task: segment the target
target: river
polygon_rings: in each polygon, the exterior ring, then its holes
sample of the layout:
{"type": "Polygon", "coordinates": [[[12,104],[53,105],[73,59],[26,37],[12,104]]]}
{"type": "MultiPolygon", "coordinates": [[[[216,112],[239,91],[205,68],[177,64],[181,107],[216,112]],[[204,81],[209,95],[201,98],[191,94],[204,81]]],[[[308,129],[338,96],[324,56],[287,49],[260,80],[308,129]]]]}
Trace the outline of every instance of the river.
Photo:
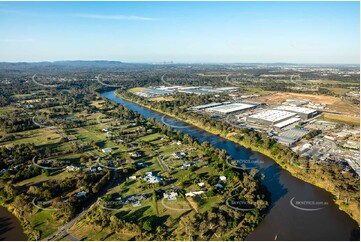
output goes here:
{"type": "Polygon", "coordinates": [[[22,227],[19,220],[5,208],[1,206],[0,207],[0,241],[22,241],[27,240],[27,238],[23,231],[22,227]]]}
{"type": "Polygon", "coordinates": [[[101,95],[134,111],[138,112],[146,118],[154,118],[159,121],[169,124],[175,129],[179,130],[196,138],[201,142],[207,141],[217,148],[224,149],[236,160],[249,161],[244,163],[249,167],[256,167],[260,172],[265,174],[265,178],[263,182],[271,194],[271,203],[270,208],[264,219],[256,229],[248,236],[247,240],[346,240],[355,240],[359,238],[359,225],[344,212],[338,209],[338,206],[334,203],[332,194],[292,176],[289,172],[283,169],[271,159],[257,152],[252,151],[238,144],[193,126],[170,117],[164,118],[164,115],[123,99],[115,95],[114,91],[102,92],[101,95]]]}

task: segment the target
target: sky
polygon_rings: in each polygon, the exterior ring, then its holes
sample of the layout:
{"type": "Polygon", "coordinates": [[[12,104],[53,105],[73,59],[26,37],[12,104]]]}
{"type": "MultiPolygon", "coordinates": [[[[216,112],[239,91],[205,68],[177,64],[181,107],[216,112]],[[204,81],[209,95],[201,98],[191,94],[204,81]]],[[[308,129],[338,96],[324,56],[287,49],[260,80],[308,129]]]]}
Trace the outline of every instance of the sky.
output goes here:
{"type": "Polygon", "coordinates": [[[178,63],[271,63],[279,62],[304,63],[360,64],[360,2],[354,2],[0,2],[0,61],[16,62],[21,61],[92,60],[115,60],[127,62],[156,62],[171,61],[178,63]]]}

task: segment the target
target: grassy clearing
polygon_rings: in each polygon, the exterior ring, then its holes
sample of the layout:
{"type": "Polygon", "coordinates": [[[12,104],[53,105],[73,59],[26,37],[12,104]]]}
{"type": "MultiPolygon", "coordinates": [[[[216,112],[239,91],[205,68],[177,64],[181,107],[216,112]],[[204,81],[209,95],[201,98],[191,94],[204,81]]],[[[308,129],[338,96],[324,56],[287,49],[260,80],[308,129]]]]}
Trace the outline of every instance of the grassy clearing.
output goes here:
{"type": "Polygon", "coordinates": [[[71,146],[68,142],[64,142],[60,143],[61,137],[61,136],[54,131],[50,129],[46,128],[42,128],[42,129],[31,130],[22,132],[13,133],[11,134],[16,136],[16,140],[12,141],[9,141],[0,143],[0,146],[11,146],[21,144],[31,143],[41,149],[44,148],[48,147],[54,152],[65,152],[70,150],[71,146]]]}
{"type": "Polygon", "coordinates": [[[104,127],[106,126],[102,125],[92,125],[94,126],[89,126],[77,128],[76,128],[71,131],[75,131],[75,136],[79,141],[84,142],[88,142],[93,141],[97,143],[101,148],[116,148],[116,144],[110,140],[106,139],[106,134],[100,130],[104,127]]]}
{"type": "Polygon", "coordinates": [[[324,113],[320,118],[321,120],[330,121],[338,123],[351,125],[360,126],[360,118],[358,117],[348,116],[344,115],[340,115],[334,114],[324,113]]]}
{"type": "Polygon", "coordinates": [[[342,95],[348,92],[349,91],[350,91],[349,89],[345,88],[326,88],[329,90],[333,92],[338,95],[342,95]]]}
{"type": "Polygon", "coordinates": [[[30,97],[34,94],[14,94],[16,95],[12,95],[12,97],[19,98],[23,98],[30,97]]]}
{"type": "Polygon", "coordinates": [[[175,219],[192,210],[192,209],[189,204],[185,199],[181,198],[178,197],[177,200],[172,200],[168,201],[167,199],[162,200],[158,200],[157,202],[159,210],[159,215],[162,216],[167,216],[167,215],[174,219],[175,219]]]}
{"type": "Polygon", "coordinates": [[[351,85],[357,86],[361,85],[357,82],[347,82],[343,81],[329,80],[308,80],[310,81],[305,81],[307,82],[315,84],[340,84],[351,85]]]}
{"type": "Polygon", "coordinates": [[[149,88],[141,87],[138,87],[134,88],[128,89],[128,92],[134,93],[135,92],[140,92],[146,90],[150,89],[149,88]]]}
{"type": "Polygon", "coordinates": [[[174,101],[175,99],[175,98],[171,96],[166,96],[168,97],[159,97],[151,98],[148,100],[153,101],[158,101],[156,102],[163,101],[174,101]]]}
{"type": "Polygon", "coordinates": [[[30,220],[30,223],[34,229],[42,231],[41,235],[41,239],[45,238],[56,232],[59,227],[63,225],[56,219],[54,215],[54,211],[44,210],[40,210],[32,216],[30,220]]]}
{"type": "Polygon", "coordinates": [[[261,88],[251,87],[249,88],[247,88],[245,92],[247,94],[252,94],[267,95],[275,92],[271,91],[266,91],[261,88]]]}
{"type": "Polygon", "coordinates": [[[102,100],[100,101],[93,101],[92,100],[91,105],[96,107],[98,108],[101,108],[105,102],[102,100]]]}
{"type": "Polygon", "coordinates": [[[149,135],[143,136],[137,139],[137,141],[144,141],[149,142],[156,141],[162,137],[163,137],[162,135],[158,133],[153,133],[155,134],[151,134],[149,135]]]}
{"type": "Polygon", "coordinates": [[[102,229],[100,226],[86,224],[84,221],[77,223],[77,226],[74,226],[69,230],[71,234],[80,240],[93,240],[100,241],[105,240],[114,241],[118,240],[125,241],[129,240],[135,236],[135,234],[124,234],[116,233],[109,228],[102,229]]]}
{"type": "Polygon", "coordinates": [[[47,176],[43,174],[33,177],[29,179],[24,180],[20,182],[16,183],[16,186],[28,186],[28,187],[51,179],[54,180],[63,180],[66,178],[73,176],[73,174],[69,172],[65,171],[64,171],[60,173],[52,176],[47,176]]]}
{"type": "Polygon", "coordinates": [[[8,112],[15,111],[16,109],[17,108],[10,106],[6,106],[8,107],[0,107],[0,114],[4,114],[8,112]]]}

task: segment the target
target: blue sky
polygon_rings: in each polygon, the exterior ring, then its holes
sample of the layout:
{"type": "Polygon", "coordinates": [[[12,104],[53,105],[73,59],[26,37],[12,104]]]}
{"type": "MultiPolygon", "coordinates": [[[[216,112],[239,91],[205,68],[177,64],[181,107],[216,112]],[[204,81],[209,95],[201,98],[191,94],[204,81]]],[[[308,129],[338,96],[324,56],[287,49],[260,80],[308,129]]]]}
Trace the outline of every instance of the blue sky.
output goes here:
{"type": "Polygon", "coordinates": [[[0,2],[0,61],[90,60],[99,59],[132,62],[159,62],[163,61],[186,62],[281,62],[304,63],[359,63],[360,55],[360,9],[359,2],[0,2]]]}

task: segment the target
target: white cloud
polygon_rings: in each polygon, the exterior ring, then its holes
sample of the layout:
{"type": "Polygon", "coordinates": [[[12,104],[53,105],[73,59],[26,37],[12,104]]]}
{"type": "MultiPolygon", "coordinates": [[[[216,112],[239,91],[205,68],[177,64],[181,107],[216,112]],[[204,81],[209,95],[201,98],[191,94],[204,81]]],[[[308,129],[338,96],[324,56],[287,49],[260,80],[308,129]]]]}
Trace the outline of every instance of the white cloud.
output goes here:
{"type": "Polygon", "coordinates": [[[89,14],[77,14],[73,16],[85,18],[99,19],[112,20],[126,20],[145,21],[153,21],[158,20],[157,18],[153,18],[140,16],[126,15],[107,15],[89,14]]]}

